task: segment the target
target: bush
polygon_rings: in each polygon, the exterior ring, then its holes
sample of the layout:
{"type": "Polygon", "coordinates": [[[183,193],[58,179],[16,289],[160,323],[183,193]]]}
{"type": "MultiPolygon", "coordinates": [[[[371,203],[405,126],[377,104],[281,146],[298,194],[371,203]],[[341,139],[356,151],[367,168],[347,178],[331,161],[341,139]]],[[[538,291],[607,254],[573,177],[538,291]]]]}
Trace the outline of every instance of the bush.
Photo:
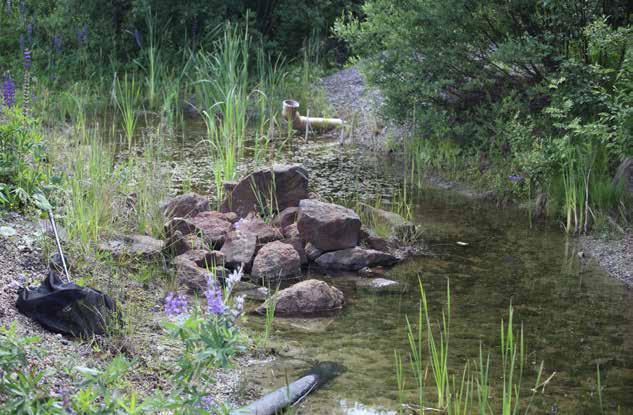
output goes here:
{"type": "Polygon", "coordinates": [[[48,182],[45,150],[42,141],[37,122],[32,118],[25,116],[18,108],[5,108],[0,115],[0,205],[12,209],[24,208],[32,203],[42,205],[44,189],[48,182]]]}

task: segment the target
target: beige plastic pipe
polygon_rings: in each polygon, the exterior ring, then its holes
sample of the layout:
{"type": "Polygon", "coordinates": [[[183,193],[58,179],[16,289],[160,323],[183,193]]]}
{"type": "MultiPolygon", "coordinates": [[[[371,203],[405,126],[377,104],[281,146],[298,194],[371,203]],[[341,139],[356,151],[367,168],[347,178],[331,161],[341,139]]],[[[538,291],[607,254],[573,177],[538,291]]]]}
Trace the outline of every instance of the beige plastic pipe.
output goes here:
{"type": "Polygon", "coordinates": [[[293,128],[297,130],[303,130],[307,127],[319,129],[323,129],[341,127],[343,126],[343,120],[336,118],[329,118],[311,117],[301,116],[298,111],[300,104],[294,100],[284,100],[283,103],[282,115],[287,121],[292,123],[293,128]]]}

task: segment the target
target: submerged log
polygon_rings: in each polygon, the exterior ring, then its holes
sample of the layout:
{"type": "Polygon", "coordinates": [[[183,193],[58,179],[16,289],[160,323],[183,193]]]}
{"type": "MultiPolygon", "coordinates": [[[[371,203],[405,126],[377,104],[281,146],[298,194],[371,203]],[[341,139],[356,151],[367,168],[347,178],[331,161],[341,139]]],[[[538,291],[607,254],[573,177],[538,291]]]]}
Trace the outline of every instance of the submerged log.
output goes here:
{"type": "Polygon", "coordinates": [[[345,368],[340,364],[332,362],[321,362],[304,374],[297,380],[266,395],[260,399],[242,408],[231,412],[231,415],[274,415],[281,412],[284,409],[301,401],[309,394],[344,372],[345,368]]]}

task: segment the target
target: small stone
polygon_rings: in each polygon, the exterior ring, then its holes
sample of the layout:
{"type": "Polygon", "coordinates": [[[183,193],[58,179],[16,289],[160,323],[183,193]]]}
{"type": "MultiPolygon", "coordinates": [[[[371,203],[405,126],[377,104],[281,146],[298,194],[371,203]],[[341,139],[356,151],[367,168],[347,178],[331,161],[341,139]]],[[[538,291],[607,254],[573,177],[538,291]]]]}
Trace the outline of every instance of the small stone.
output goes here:
{"type": "Polygon", "coordinates": [[[395,264],[399,261],[398,258],[388,253],[357,247],[325,253],[316,259],[316,263],[324,269],[335,270],[340,270],[357,271],[365,267],[380,266],[390,266],[395,264]]]}

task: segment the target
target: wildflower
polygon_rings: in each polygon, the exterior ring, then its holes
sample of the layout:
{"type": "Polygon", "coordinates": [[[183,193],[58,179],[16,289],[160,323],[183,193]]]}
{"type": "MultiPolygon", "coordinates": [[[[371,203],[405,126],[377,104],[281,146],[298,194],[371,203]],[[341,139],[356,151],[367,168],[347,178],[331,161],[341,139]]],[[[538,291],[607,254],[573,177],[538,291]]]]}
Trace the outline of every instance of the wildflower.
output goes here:
{"type": "Polygon", "coordinates": [[[25,14],[26,10],[26,6],[24,0],[21,0],[19,3],[18,7],[20,15],[21,16],[23,17],[25,14]]]}
{"type": "Polygon", "coordinates": [[[134,38],[136,43],[139,48],[142,48],[141,38],[141,34],[139,30],[137,29],[135,29],[134,32],[134,38]]]}
{"type": "Polygon", "coordinates": [[[12,107],[15,103],[15,84],[10,74],[6,73],[4,77],[3,84],[3,94],[4,104],[8,107],[12,107]]]}
{"type": "Polygon", "coordinates": [[[248,223],[248,219],[244,218],[241,218],[234,224],[234,228],[237,230],[239,230],[240,227],[245,224],[248,223]]]}
{"type": "Polygon", "coordinates": [[[31,52],[29,49],[25,49],[23,53],[23,55],[24,67],[26,71],[29,71],[31,68],[32,61],[31,52]]]}
{"type": "Polygon", "coordinates": [[[230,293],[235,285],[240,281],[243,275],[243,266],[241,266],[238,270],[234,270],[233,272],[228,275],[226,282],[227,287],[227,291],[230,293]]]}
{"type": "Polygon", "coordinates": [[[77,40],[79,44],[80,45],[84,45],[87,43],[88,33],[88,28],[86,24],[84,24],[81,29],[77,31],[77,40]]]}
{"type": "Polygon", "coordinates": [[[11,14],[12,12],[13,5],[11,0],[6,0],[6,10],[7,14],[11,14]]]}
{"type": "Polygon", "coordinates": [[[33,29],[33,25],[32,23],[28,23],[27,26],[27,31],[28,41],[30,45],[32,42],[33,29]]]}
{"type": "Polygon", "coordinates": [[[207,411],[212,409],[215,404],[215,401],[211,395],[208,395],[201,398],[201,404],[203,409],[207,410],[207,411]]]}
{"type": "Polygon", "coordinates": [[[231,316],[234,321],[238,319],[242,314],[244,309],[245,296],[238,296],[234,298],[233,305],[231,308],[230,312],[231,316]]]}
{"type": "Polygon", "coordinates": [[[55,35],[53,38],[53,46],[56,53],[59,54],[62,52],[62,39],[59,35],[55,35]]]}
{"type": "Polygon", "coordinates": [[[169,316],[175,316],[186,313],[188,304],[185,295],[181,294],[177,294],[173,292],[169,292],[165,298],[165,313],[169,316]]]}
{"type": "Polygon", "coordinates": [[[24,34],[20,34],[19,37],[19,42],[20,50],[25,50],[25,41],[24,34]]]}
{"type": "Polygon", "coordinates": [[[525,178],[519,175],[511,175],[507,178],[512,182],[515,183],[519,183],[523,181],[524,179],[525,178]]]}
{"type": "Polygon", "coordinates": [[[226,308],[222,298],[222,291],[218,284],[217,285],[213,278],[209,278],[208,283],[208,287],[205,292],[205,296],[207,301],[207,314],[220,315],[225,312],[226,308]]]}

